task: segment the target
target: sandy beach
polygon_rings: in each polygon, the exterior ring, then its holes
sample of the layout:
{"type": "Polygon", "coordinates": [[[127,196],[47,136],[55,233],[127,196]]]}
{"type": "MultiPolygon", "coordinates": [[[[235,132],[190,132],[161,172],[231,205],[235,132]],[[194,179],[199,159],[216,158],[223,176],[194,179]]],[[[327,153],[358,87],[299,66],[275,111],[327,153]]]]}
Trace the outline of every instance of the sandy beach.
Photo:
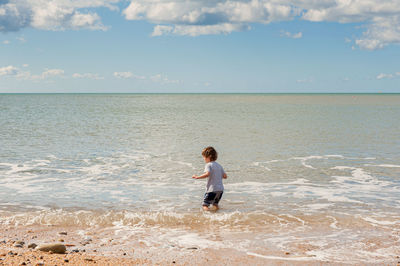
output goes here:
{"type": "Polygon", "coordinates": [[[280,254],[267,253],[272,251],[265,250],[265,255],[259,254],[250,254],[227,248],[215,249],[200,248],[193,246],[179,247],[150,246],[138,239],[132,239],[129,245],[120,244],[120,239],[113,238],[113,234],[105,229],[99,229],[99,235],[94,231],[90,231],[84,234],[82,228],[50,226],[30,226],[18,227],[2,226],[0,239],[0,265],[121,265],[203,265],[207,263],[222,265],[242,265],[246,264],[259,265],[346,265],[324,261],[316,261],[311,258],[299,257],[290,253],[280,254]],[[52,252],[45,252],[32,248],[32,244],[41,245],[45,243],[62,244],[66,246],[66,254],[56,254],[52,252]]]}

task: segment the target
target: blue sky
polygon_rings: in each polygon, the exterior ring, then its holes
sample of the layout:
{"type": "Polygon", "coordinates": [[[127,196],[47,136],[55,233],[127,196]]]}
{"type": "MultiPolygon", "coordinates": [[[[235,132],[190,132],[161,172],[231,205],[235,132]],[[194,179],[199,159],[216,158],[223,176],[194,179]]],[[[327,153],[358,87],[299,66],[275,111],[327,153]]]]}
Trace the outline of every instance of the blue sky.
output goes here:
{"type": "Polygon", "coordinates": [[[98,0],[94,1],[0,0],[0,92],[176,92],[180,93],[203,92],[400,92],[400,66],[399,62],[400,42],[400,3],[393,1],[335,1],[327,0],[317,1],[305,0],[245,1],[241,0],[221,1],[170,1],[166,0],[138,1],[98,0]]]}

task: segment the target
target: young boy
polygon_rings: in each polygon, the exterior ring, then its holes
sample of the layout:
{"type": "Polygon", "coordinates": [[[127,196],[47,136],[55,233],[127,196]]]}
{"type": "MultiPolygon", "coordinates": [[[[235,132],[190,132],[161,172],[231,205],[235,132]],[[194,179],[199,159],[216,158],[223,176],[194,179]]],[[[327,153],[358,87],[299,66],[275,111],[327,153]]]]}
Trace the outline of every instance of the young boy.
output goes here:
{"type": "Polygon", "coordinates": [[[218,204],[222,196],[224,189],[222,178],[226,179],[227,176],[222,166],[216,162],[217,158],[217,154],[216,150],[212,147],[206,147],[202,152],[203,159],[206,163],[205,167],[204,174],[199,176],[193,174],[192,178],[197,179],[208,178],[206,188],[206,192],[204,196],[203,206],[203,210],[208,211],[210,205],[214,205],[217,211],[218,209],[218,204]]]}

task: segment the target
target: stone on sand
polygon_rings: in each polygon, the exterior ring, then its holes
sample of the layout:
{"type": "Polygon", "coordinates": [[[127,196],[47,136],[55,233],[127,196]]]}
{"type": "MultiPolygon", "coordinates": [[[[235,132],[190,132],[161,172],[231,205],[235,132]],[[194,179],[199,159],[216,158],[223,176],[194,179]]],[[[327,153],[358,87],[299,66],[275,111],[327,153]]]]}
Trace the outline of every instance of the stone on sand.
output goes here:
{"type": "Polygon", "coordinates": [[[49,252],[51,251],[52,253],[63,254],[66,252],[66,248],[65,245],[61,244],[43,244],[36,247],[36,249],[42,251],[49,252]]]}
{"type": "Polygon", "coordinates": [[[33,243],[30,243],[28,246],[28,248],[32,248],[33,249],[37,247],[37,244],[33,243]]]}

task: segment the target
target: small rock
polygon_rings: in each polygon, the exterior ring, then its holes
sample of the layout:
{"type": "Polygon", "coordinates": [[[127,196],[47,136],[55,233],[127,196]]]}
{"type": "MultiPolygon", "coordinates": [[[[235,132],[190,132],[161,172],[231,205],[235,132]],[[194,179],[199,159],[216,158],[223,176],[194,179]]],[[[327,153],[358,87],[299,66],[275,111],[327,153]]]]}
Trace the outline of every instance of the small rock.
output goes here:
{"type": "Polygon", "coordinates": [[[67,259],[63,259],[65,260],[63,261],[68,263],[70,261],[67,259]]]}
{"type": "Polygon", "coordinates": [[[35,248],[38,250],[46,252],[50,252],[50,251],[54,253],[60,254],[64,254],[66,252],[66,248],[65,245],[61,244],[43,244],[35,248]]]}
{"type": "Polygon", "coordinates": [[[40,256],[39,259],[43,259],[43,256],[40,256]]]}
{"type": "Polygon", "coordinates": [[[16,253],[12,253],[14,252],[10,251],[9,250],[8,255],[12,256],[18,254],[16,253]]]}
{"type": "Polygon", "coordinates": [[[33,243],[30,243],[28,246],[28,248],[32,248],[33,249],[37,247],[37,244],[33,243]]]}
{"type": "Polygon", "coordinates": [[[86,252],[86,250],[84,249],[82,249],[81,252],[86,252]]]}
{"type": "Polygon", "coordinates": [[[174,264],[177,262],[173,261],[171,262],[174,264]]]}
{"type": "Polygon", "coordinates": [[[1,242],[0,240],[0,244],[6,244],[6,240],[2,240],[1,242]]]}
{"type": "Polygon", "coordinates": [[[64,239],[60,239],[57,241],[61,242],[64,242],[64,239]]]}
{"type": "Polygon", "coordinates": [[[89,258],[85,258],[86,261],[93,261],[93,259],[89,258]]]}
{"type": "Polygon", "coordinates": [[[24,246],[20,244],[14,244],[13,246],[15,247],[22,248],[24,246]]]}
{"type": "Polygon", "coordinates": [[[26,243],[23,241],[16,241],[15,244],[25,245],[24,244],[26,243]]]}
{"type": "Polygon", "coordinates": [[[75,249],[70,252],[72,253],[79,253],[79,250],[77,249],[75,249]]]}
{"type": "Polygon", "coordinates": [[[19,265],[28,265],[24,262],[23,262],[19,265]]]}
{"type": "Polygon", "coordinates": [[[124,253],[123,253],[124,256],[128,254],[124,253]]]}
{"type": "Polygon", "coordinates": [[[97,252],[96,248],[95,250],[94,248],[93,252],[97,252]]]}
{"type": "Polygon", "coordinates": [[[33,233],[33,231],[32,230],[28,230],[27,233],[33,233]]]}
{"type": "Polygon", "coordinates": [[[285,252],[286,255],[290,255],[290,252],[285,252]]]}
{"type": "Polygon", "coordinates": [[[186,249],[193,249],[194,250],[199,248],[196,247],[190,247],[186,249]]]}
{"type": "Polygon", "coordinates": [[[44,266],[44,262],[39,262],[35,264],[37,265],[35,266],[44,266]]]}
{"type": "Polygon", "coordinates": [[[67,232],[65,231],[63,231],[58,233],[61,235],[67,235],[67,232]]]}

